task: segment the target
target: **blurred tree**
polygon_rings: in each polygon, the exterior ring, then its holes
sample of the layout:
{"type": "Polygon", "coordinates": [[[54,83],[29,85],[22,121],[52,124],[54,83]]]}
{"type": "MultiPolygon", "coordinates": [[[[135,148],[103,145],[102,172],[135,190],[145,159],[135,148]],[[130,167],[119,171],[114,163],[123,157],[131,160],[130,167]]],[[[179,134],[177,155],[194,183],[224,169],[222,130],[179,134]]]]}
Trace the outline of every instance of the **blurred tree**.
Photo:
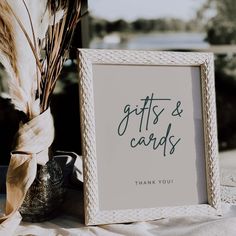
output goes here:
{"type": "Polygon", "coordinates": [[[177,31],[181,32],[186,31],[201,31],[202,29],[201,24],[199,24],[197,18],[187,22],[183,20],[179,19],[171,18],[166,18],[148,19],[140,18],[132,22],[128,22],[122,19],[114,21],[108,21],[104,19],[99,18],[95,18],[90,16],[89,21],[89,25],[90,39],[98,37],[98,38],[102,38],[108,34],[115,32],[121,33],[138,33],[161,32],[168,32],[173,31],[177,32],[177,31]]]}
{"type": "MultiPolygon", "coordinates": [[[[236,97],[235,93],[236,89],[236,54],[225,54],[223,55],[215,55],[216,93],[217,112],[218,126],[218,132],[219,144],[220,150],[236,148],[236,108],[236,97]]],[[[198,12],[198,17],[203,17],[205,12],[210,9],[216,14],[211,18],[210,18],[206,25],[206,30],[207,34],[206,41],[213,45],[236,44],[236,20],[235,16],[236,8],[236,0],[207,0],[207,1],[198,12]]]]}
{"type": "Polygon", "coordinates": [[[90,18],[90,32],[92,32],[92,37],[100,37],[100,38],[104,37],[107,33],[107,21],[103,19],[90,18]]]}
{"type": "Polygon", "coordinates": [[[236,19],[235,15],[236,11],[236,1],[234,0],[223,0],[225,1],[217,0],[208,0],[208,2],[209,6],[213,7],[216,12],[216,14],[208,23],[206,29],[207,27],[207,41],[212,44],[235,44],[236,40],[236,19]]]}
{"type": "Polygon", "coordinates": [[[161,32],[176,31],[185,31],[188,23],[180,19],[170,18],[159,18],[155,19],[137,19],[136,21],[132,22],[132,27],[135,32],[150,32],[157,31],[161,32]]]}
{"type": "Polygon", "coordinates": [[[152,21],[145,19],[141,18],[139,19],[138,19],[132,23],[134,31],[143,32],[150,32],[152,30],[153,22],[150,22],[152,21]]]}
{"type": "Polygon", "coordinates": [[[107,33],[116,32],[126,32],[131,30],[131,25],[126,21],[122,19],[118,19],[120,20],[117,20],[113,22],[107,22],[107,28],[106,26],[107,32],[107,33]]]}

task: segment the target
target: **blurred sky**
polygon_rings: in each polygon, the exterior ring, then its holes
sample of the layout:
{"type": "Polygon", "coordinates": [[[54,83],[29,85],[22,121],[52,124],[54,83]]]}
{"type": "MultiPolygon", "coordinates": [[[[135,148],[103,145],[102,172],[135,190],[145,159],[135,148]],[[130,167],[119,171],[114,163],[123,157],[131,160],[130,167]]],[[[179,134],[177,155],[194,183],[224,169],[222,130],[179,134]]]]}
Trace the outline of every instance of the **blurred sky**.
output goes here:
{"type": "Polygon", "coordinates": [[[138,18],[150,18],[173,17],[180,18],[186,20],[193,18],[195,15],[196,10],[207,0],[88,0],[89,5],[89,9],[92,15],[110,20],[114,20],[122,18],[128,20],[134,20],[138,18]]]}

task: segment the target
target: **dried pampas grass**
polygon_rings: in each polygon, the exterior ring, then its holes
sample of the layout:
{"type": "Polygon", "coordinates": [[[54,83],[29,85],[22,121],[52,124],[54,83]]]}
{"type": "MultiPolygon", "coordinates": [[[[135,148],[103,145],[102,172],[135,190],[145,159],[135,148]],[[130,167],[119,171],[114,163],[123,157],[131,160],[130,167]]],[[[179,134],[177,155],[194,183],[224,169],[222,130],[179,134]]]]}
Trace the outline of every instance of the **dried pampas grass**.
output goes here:
{"type": "Polygon", "coordinates": [[[3,66],[5,66],[5,68],[10,68],[8,67],[10,66],[5,64],[8,63],[11,65],[12,69],[14,72],[16,77],[18,76],[17,61],[17,56],[15,40],[14,35],[13,24],[13,20],[12,16],[11,11],[7,3],[3,1],[0,1],[0,12],[1,10],[0,19],[0,51],[2,59],[2,61],[5,60],[5,62],[3,62],[3,66]],[[4,57],[5,59],[2,58],[4,57]]]}
{"type": "Polygon", "coordinates": [[[2,0],[0,4],[0,26],[1,30],[0,35],[0,61],[9,73],[11,78],[9,85],[12,100],[16,108],[24,112],[29,120],[43,112],[50,106],[50,100],[60,73],[69,54],[70,47],[74,31],[80,18],[81,0],[76,0],[72,1],[68,0],[2,0]]]}

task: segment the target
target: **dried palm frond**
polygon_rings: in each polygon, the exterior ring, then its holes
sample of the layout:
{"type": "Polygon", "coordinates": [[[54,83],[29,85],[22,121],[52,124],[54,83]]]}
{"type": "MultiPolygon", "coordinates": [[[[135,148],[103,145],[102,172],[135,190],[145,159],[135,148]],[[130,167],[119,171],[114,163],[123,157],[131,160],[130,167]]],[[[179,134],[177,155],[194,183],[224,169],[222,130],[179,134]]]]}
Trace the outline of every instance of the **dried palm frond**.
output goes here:
{"type": "Polygon", "coordinates": [[[47,2],[47,6],[50,11],[52,14],[56,12],[61,9],[65,9],[68,4],[68,1],[66,0],[48,0],[47,2]]]}
{"type": "Polygon", "coordinates": [[[45,39],[45,54],[46,56],[43,62],[43,67],[44,71],[41,82],[41,105],[42,111],[46,109],[49,105],[51,96],[56,84],[56,82],[63,67],[64,62],[66,61],[68,56],[73,34],[76,26],[80,18],[81,0],[69,1],[57,1],[49,0],[48,3],[50,3],[50,10],[55,13],[58,9],[62,8],[65,10],[65,14],[61,21],[49,27],[48,32],[45,39]]]}

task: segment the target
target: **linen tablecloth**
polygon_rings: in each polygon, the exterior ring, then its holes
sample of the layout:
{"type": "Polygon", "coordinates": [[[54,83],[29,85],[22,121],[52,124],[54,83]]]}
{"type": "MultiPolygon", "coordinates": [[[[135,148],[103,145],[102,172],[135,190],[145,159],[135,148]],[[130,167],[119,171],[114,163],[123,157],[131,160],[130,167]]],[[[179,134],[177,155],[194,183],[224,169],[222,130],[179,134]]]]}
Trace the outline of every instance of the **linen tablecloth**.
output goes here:
{"type": "MultiPolygon", "coordinates": [[[[123,235],[132,236],[206,236],[236,236],[236,205],[223,204],[223,217],[182,217],[170,218],[146,222],[139,222],[127,224],[115,224],[99,226],[92,226],[86,227],[83,223],[83,219],[82,215],[78,216],[73,216],[70,214],[64,214],[50,221],[39,223],[26,223],[22,222],[15,233],[15,236],[92,236],[119,236],[123,235]]],[[[80,196],[73,206],[73,209],[80,208],[80,196]]],[[[1,197],[1,206],[4,200],[1,197]]],[[[74,200],[70,202],[73,204],[74,200]]]]}
{"type": "MultiPolygon", "coordinates": [[[[28,223],[22,222],[15,232],[15,236],[119,236],[123,235],[128,236],[236,236],[236,155],[236,151],[229,152],[220,153],[220,166],[221,174],[222,194],[223,204],[222,202],[223,214],[221,217],[216,216],[208,217],[197,216],[189,217],[178,217],[162,219],[153,221],[122,224],[114,224],[98,226],[92,226],[86,227],[83,222],[83,199],[82,188],[69,190],[63,209],[62,214],[53,220],[41,223],[28,223]]],[[[5,199],[5,195],[0,195],[0,214],[3,210],[5,199]]]]}

